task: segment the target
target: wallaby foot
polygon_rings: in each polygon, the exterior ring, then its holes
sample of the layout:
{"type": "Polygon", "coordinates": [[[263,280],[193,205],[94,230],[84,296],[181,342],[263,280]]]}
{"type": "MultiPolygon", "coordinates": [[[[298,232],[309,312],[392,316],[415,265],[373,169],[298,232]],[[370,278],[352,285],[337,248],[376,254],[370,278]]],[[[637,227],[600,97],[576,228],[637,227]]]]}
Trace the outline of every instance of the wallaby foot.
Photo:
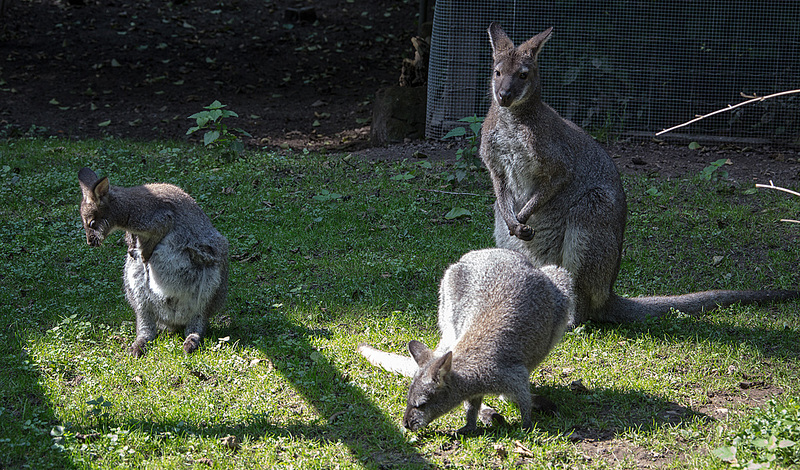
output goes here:
{"type": "Polygon", "coordinates": [[[144,356],[146,351],[146,345],[147,341],[143,338],[137,338],[131,345],[128,351],[129,351],[130,355],[135,358],[139,358],[144,356]]]}
{"type": "Polygon", "coordinates": [[[482,423],[487,426],[503,426],[507,424],[506,420],[502,415],[492,408],[484,405],[481,409],[479,414],[479,418],[482,423]]]}
{"type": "Polygon", "coordinates": [[[475,434],[478,430],[477,426],[474,424],[468,424],[464,426],[457,430],[457,434],[464,435],[468,435],[475,434]]]}
{"type": "Polygon", "coordinates": [[[186,355],[190,354],[197,350],[200,344],[201,338],[197,333],[192,333],[187,336],[183,344],[183,350],[186,355]]]}

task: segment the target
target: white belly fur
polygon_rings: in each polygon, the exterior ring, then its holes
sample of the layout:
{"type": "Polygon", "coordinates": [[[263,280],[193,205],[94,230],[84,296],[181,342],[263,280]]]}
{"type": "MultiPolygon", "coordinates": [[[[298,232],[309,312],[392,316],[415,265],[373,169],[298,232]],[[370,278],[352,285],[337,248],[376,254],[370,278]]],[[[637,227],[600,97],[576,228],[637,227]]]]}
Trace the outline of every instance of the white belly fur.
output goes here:
{"type": "Polygon", "coordinates": [[[218,266],[197,266],[192,263],[185,249],[171,245],[169,235],[157,246],[147,264],[142,263],[141,256],[134,259],[129,256],[125,268],[125,282],[132,294],[134,301],[155,315],[160,328],[179,329],[189,324],[192,318],[202,313],[220,286],[220,270],[218,266]]]}

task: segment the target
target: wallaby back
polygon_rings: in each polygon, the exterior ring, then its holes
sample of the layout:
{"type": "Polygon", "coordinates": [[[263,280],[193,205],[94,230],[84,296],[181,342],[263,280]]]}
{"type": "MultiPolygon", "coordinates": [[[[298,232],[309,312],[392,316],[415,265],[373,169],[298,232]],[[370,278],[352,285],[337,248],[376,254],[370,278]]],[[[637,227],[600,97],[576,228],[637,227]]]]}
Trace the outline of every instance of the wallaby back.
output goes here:
{"type": "Polygon", "coordinates": [[[616,296],[612,290],[619,271],[627,212],[626,200],[619,173],[612,159],[598,143],[575,124],[563,118],[541,100],[541,82],[537,59],[543,45],[552,36],[552,27],[516,47],[498,24],[492,23],[488,30],[493,52],[492,102],[482,128],[481,157],[489,171],[496,197],[494,234],[497,246],[522,252],[537,266],[553,264],[566,268],[574,277],[577,309],[572,326],[587,320],[623,322],[642,320],[647,317],[662,315],[674,307],[690,314],[737,302],[760,302],[798,298],[798,291],[710,291],[678,296],[627,299],[616,296]]]}
{"type": "Polygon", "coordinates": [[[505,394],[519,405],[524,427],[530,428],[532,401],[529,386],[529,375],[560,339],[574,309],[571,275],[564,269],[552,265],[537,269],[522,254],[502,249],[488,249],[469,252],[448,268],[441,281],[438,324],[442,338],[434,351],[417,341],[409,342],[409,351],[416,366],[414,370],[402,356],[382,352],[363,345],[358,350],[373,363],[406,374],[413,372],[403,424],[409,429],[418,430],[464,401],[467,408],[467,424],[459,431],[466,432],[475,428],[483,397],[487,394],[505,394]],[[388,365],[380,360],[388,360],[388,365]]]}
{"type": "Polygon", "coordinates": [[[137,337],[130,349],[131,354],[138,357],[144,354],[146,343],[154,339],[160,329],[185,332],[184,352],[190,353],[197,349],[207,326],[209,317],[223,307],[227,296],[228,256],[228,242],[213,226],[209,219],[193,199],[177,186],[166,184],[150,184],[128,188],[109,185],[108,177],[100,178],[90,169],[84,167],[78,174],[82,195],[80,210],[88,245],[99,246],[114,230],[124,230],[128,248],[123,279],[126,297],[136,313],[137,337]]]}

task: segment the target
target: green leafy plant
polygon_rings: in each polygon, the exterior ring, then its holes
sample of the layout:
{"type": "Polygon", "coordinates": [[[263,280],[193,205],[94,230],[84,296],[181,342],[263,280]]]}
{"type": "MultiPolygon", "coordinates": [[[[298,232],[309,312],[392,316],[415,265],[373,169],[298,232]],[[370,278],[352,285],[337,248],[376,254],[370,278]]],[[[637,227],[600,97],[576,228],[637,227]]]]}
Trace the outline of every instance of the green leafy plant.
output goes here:
{"type": "Polygon", "coordinates": [[[760,413],[749,420],[748,426],[735,433],[730,445],[717,448],[712,451],[713,455],[729,464],[734,468],[746,468],[750,469],[769,468],[774,464],[789,465],[796,465],[800,463],[800,402],[792,398],[787,404],[779,405],[773,400],[768,401],[766,408],[760,413]]]}
{"type": "Polygon", "coordinates": [[[110,417],[110,409],[113,405],[112,403],[106,400],[102,395],[97,398],[86,402],[90,406],[87,412],[87,417],[102,421],[110,417]]]}
{"type": "Polygon", "coordinates": [[[188,117],[190,119],[195,119],[197,125],[190,128],[186,133],[186,136],[202,130],[205,131],[203,138],[204,145],[207,147],[214,145],[227,145],[232,152],[238,155],[242,154],[244,150],[244,145],[240,136],[252,137],[249,133],[239,128],[233,128],[229,130],[223,119],[231,117],[238,117],[237,113],[231,110],[223,109],[228,105],[221,104],[217,99],[209,105],[204,107],[205,111],[198,112],[188,117]],[[237,135],[234,132],[241,134],[237,135]]]}
{"type": "Polygon", "coordinates": [[[472,170],[480,168],[481,163],[478,153],[478,145],[481,127],[483,121],[482,117],[473,116],[459,119],[459,122],[469,123],[467,127],[461,126],[454,128],[447,133],[443,138],[444,139],[464,137],[467,143],[466,147],[458,149],[456,153],[456,161],[453,167],[453,174],[447,173],[443,179],[450,181],[454,180],[460,183],[467,178],[472,170]]]}
{"type": "Polygon", "coordinates": [[[715,181],[719,179],[723,179],[728,177],[728,172],[722,169],[724,165],[731,163],[728,159],[720,159],[713,162],[708,166],[703,169],[700,173],[701,178],[707,181],[715,181]]]}

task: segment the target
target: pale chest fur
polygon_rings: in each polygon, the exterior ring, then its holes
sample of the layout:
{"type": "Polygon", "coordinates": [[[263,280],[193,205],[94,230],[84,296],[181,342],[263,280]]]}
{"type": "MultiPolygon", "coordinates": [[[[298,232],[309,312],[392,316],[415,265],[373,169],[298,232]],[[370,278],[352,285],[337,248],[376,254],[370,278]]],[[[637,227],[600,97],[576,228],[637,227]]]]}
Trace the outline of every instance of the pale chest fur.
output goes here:
{"type": "Polygon", "coordinates": [[[515,201],[515,205],[524,204],[530,197],[535,188],[533,184],[536,180],[546,177],[542,163],[535,150],[528,133],[520,135],[511,128],[506,128],[500,127],[491,134],[489,146],[492,162],[498,174],[502,175],[507,188],[511,193],[515,201]]]}

